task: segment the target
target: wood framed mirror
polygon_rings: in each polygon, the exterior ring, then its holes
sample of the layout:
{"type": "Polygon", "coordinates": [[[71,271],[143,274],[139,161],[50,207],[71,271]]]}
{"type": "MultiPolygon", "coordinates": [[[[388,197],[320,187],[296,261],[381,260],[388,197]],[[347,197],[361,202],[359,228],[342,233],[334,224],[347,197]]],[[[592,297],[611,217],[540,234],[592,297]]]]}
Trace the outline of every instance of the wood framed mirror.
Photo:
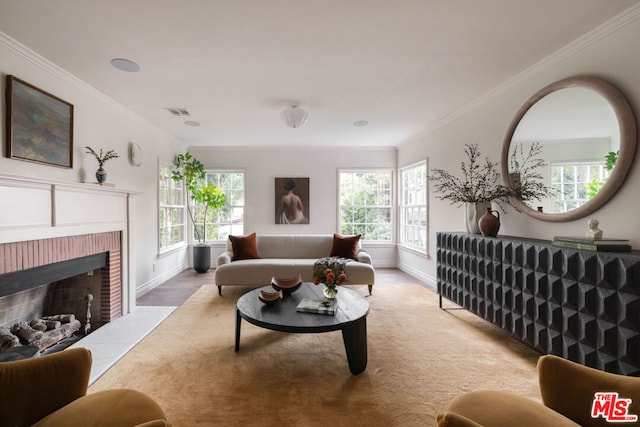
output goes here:
{"type": "Polygon", "coordinates": [[[513,162],[517,154],[528,153],[534,144],[539,149],[535,160],[539,161],[536,172],[538,181],[551,191],[549,196],[526,200],[521,197],[512,197],[512,202],[516,208],[530,216],[544,221],[559,222],[575,220],[587,216],[603,206],[620,188],[632,165],[637,145],[637,128],[635,116],[627,100],[617,88],[602,79],[586,76],[577,76],[558,81],[545,87],[533,95],[520,109],[514,117],[507,131],[503,144],[501,158],[501,168],[504,184],[513,190],[520,181],[520,173],[517,169],[522,162],[513,162]]]}

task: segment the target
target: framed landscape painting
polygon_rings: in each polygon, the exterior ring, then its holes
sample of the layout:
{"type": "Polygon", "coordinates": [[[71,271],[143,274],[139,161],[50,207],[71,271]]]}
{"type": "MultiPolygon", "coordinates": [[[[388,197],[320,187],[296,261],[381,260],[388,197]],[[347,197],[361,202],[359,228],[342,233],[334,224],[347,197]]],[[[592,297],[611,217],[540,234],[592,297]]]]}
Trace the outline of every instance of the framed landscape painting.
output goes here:
{"type": "Polygon", "coordinates": [[[7,120],[6,157],[67,168],[73,168],[73,105],[57,97],[13,76],[8,75],[6,80],[7,120]]]}

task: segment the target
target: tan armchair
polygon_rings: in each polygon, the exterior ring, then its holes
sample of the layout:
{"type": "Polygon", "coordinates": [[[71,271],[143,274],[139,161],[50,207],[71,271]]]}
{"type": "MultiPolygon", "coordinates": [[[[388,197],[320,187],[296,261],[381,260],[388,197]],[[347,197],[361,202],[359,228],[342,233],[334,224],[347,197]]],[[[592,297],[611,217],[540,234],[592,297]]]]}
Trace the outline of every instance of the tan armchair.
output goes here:
{"type": "Polygon", "coordinates": [[[445,412],[438,414],[437,423],[438,427],[497,427],[530,426],[534,427],[573,426],[609,426],[613,424],[602,416],[608,413],[605,402],[598,409],[599,416],[594,419],[591,415],[596,392],[617,392],[619,399],[631,399],[625,410],[617,413],[625,412],[631,416],[638,416],[637,423],[613,423],[620,425],[640,425],[640,378],[613,374],[587,367],[556,356],[546,355],[539,358],[537,367],[541,394],[544,405],[532,400],[501,391],[473,391],[456,398],[445,412]]]}
{"type": "Polygon", "coordinates": [[[88,385],[92,360],[90,351],[84,348],[73,348],[49,355],[24,360],[0,363],[0,418],[2,426],[71,427],[77,426],[90,427],[112,426],[127,427],[139,426],[150,427],[165,427],[171,426],[159,405],[149,397],[141,392],[129,389],[116,389],[99,392],[87,395],[88,385]]]}

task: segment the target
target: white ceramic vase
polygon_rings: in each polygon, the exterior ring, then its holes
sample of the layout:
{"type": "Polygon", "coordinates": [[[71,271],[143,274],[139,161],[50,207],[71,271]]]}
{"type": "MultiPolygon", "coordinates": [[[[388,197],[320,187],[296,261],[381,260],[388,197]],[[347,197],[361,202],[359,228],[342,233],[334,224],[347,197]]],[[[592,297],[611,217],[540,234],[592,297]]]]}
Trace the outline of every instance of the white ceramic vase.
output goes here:
{"type": "Polygon", "coordinates": [[[465,223],[467,232],[473,234],[481,234],[481,232],[478,223],[479,219],[487,212],[487,208],[491,208],[491,202],[481,202],[477,203],[465,203],[465,223]]]}

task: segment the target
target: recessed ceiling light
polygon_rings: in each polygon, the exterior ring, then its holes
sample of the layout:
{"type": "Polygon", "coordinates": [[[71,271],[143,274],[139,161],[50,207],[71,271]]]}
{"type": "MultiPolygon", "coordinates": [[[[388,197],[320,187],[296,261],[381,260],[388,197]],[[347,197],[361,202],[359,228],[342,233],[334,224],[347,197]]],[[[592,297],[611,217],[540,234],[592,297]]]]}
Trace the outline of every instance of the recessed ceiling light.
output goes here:
{"type": "Polygon", "coordinates": [[[111,60],[111,64],[116,68],[123,71],[128,72],[137,72],[140,70],[140,66],[136,63],[130,60],[121,58],[116,58],[111,60]]]}
{"type": "Polygon", "coordinates": [[[360,121],[355,121],[353,124],[353,126],[360,127],[366,126],[368,125],[368,121],[364,120],[358,120],[360,121]]]}
{"type": "Polygon", "coordinates": [[[184,124],[188,126],[195,127],[200,126],[200,123],[196,121],[185,121],[184,124]]]}

